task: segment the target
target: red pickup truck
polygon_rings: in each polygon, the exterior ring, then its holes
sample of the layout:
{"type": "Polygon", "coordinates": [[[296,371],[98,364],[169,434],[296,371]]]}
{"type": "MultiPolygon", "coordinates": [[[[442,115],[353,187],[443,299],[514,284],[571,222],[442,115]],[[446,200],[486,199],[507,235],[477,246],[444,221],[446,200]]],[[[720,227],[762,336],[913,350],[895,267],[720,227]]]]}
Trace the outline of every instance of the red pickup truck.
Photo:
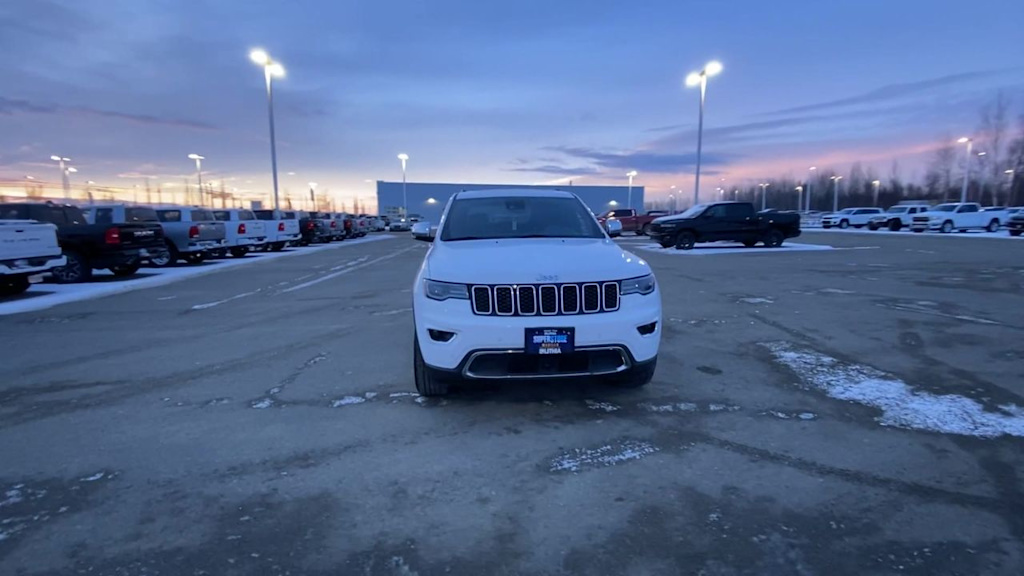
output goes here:
{"type": "Polygon", "coordinates": [[[650,224],[654,219],[671,214],[667,211],[649,211],[645,214],[637,214],[636,209],[614,209],[605,212],[598,216],[598,220],[603,226],[608,219],[615,219],[620,221],[622,225],[622,232],[632,232],[638,235],[647,235],[650,229],[650,224]]]}

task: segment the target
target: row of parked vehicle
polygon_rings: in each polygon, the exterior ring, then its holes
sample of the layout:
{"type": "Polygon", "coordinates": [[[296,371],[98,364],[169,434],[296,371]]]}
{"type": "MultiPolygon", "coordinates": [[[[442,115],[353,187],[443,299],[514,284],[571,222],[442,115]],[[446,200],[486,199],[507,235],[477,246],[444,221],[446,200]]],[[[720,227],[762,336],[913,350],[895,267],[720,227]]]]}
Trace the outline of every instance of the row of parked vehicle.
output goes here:
{"type": "Polygon", "coordinates": [[[209,258],[244,257],[251,251],[279,251],[288,246],[339,241],[386,229],[388,220],[374,216],[339,213],[240,209],[215,209],[193,206],[106,204],[83,207],[49,202],[0,203],[0,297],[18,294],[29,288],[31,276],[48,271],[58,283],[88,282],[95,270],[108,269],[116,276],[131,276],[144,264],[163,268],[181,261],[195,265],[209,258]]]}
{"type": "Polygon", "coordinates": [[[900,203],[885,210],[875,207],[861,207],[849,208],[821,216],[821,226],[826,229],[833,228],[845,229],[850,227],[874,230],[886,229],[897,232],[907,227],[914,232],[936,231],[944,233],[980,230],[995,232],[1006,226],[1011,236],[1019,236],[1024,228],[1024,207],[983,207],[977,203],[945,203],[933,206],[927,203],[909,201],[900,203]]]}

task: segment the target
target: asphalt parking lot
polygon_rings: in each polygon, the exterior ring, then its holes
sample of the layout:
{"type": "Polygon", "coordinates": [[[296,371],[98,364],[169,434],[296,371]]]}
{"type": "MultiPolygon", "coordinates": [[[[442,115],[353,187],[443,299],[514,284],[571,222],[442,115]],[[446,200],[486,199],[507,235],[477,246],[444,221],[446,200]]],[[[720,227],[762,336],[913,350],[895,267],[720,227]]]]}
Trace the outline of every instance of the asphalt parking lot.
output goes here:
{"type": "Polygon", "coordinates": [[[44,310],[0,317],[0,574],[467,574],[1024,574],[1024,240],[871,234],[806,233],[789,249],[746,252],[702,245],[689,254],[651,249],[643,239],[625,238],[620,243],[651,261],[662,287],[665,335],[653,384],[641,390],[617,390],[589,383],[473,385],[443,400],[416,397],[412,381],[411,282],[427,246],[401,234],[391,239],[326,249],[44,310]]]}

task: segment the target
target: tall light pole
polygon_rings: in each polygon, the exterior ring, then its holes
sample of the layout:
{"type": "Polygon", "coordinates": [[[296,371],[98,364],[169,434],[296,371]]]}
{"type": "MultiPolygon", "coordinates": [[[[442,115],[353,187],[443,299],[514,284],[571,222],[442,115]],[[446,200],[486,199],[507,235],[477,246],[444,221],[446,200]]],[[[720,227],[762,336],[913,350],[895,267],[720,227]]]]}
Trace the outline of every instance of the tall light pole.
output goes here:
{"type": "Polygon", "coordinates": [[[690,73],[686,78],[685,82],[687,87],[691,87],[700,86],[700,92],[699,117],[694,195],[694,205],[699,204],[700,171],[701,165],[703,122],[707,83],[707,79],[720,73],[723,68],[722,64],[716,61],[711,61],[705,65],[704,69],[698,72],[690,73]]]}
{"type": "Polygon", "coordinates": [[[811,199],[812,183],[814,174],[817,169],[817,166],[813,166],[808,169],[810,173],[807,183],[807,189],[806,210],[809,211],[811,210],[811,199]]]}
{"type": "Polygon", "coordinates": [[[799,185],[795,188],[795,190],[798,194],[797,201],[798,210],[803,201],[803,193],[804,187],[799,185]]]}
{"type": "Polygon", "coordinates": [[[283,77],[285,73],[284,67],[278,62],[273,61],[264,50],[257,49],[250,52],[250,57],[253,62],[262,66],[264,70],[267,95],[272,167],[274,198],[274,209],[279,211],[278,177],[277,172],[275,128],[274,122],[272,80],[273,77],[283,77]]]}
{"type": "Polygon", "coordinates": [[[401,153],[396,156],[401,161],[402,173],[402,181],[403,203],[403,212],[402,217],[406,219],[408,218],[407,194],[407,180],[406,176],[407,166],[407,162],[409,158],[408,154],[401,153]]]}
{"type": "Polygon", "coordinates": [[[206,157],[194,153],[188,154],[187,158],[194,160],[196,167],[196,171],[198,183],[199,199],[199,204],[205,206],[205,200],[203,197],[203,191],[202,176],[201,163],[206,157]]]}
{"type": "Polygon", "coordinates": [[[89,204],[93,206],[94,200],[92,190],[92,186],[96,184],[94,181],[88,180],[86,183],[86,192],[89,204]]]}
{"type": "MultiPolygon", "coordinates": [[[[984,160],[988,152],[982,151],[975,154],[979,159],[979,195],[978,200],[981,205],[983,202],[984,191],[987,183],[986,170],[985,172],[984,160]]],[[[993,201],[992,206],[995,206],[995,194],[993,191],[993,201]]]]}
{"type": "Polygon", "coordinates": [[[761,188],[761,210],[763,211],[767,209],[766,200],[766,189],[771,184],[767,183],[760,183],[759,185],[761,188]]]}
{"type": "Polygon", "coordinates": [[[960,202],[965,204],[967,201],[967,196],[969,177],[973,143],[973,139],[966,137],[962,137],[956,141],[961,144],[967,144],[966,153],[966,163],[960,202]]]}
{"type": "Polygon", "coordinates": [[[316,204],[315,195],[315,190],[318,185],[316,182],[308,182],[309,188],[311,208],[312,211],[318,211],[318,208],[316,204]]]}
{"type": "Polygon", "coordinates": [[[637,170],[632,170],[625,175],[628,177],[628,183],[627,208],[633,208],[632,201],[632,192],[633,180],[636,175],[637,177],[637,170]]]}
{"type": "Polygon", "coordinates": [[[833,213],[838,212],[839,196],[839,184],[843,177],[844,176],[832,176],[831,179],[834,183],[833,211],[833,213]]]}
{"type": "Polygon", "coordinates": [[[51,155],[50,160],[59,162],[59,168],[61,173],[62,187],[65,199],[69,198],[70,194],[70,184],[67,171],[66,162],[70,162],[71,158],[64,157],[57,155],[51,155]]]}
{"type": "Polygon", "coordinates": [[[1012,197],[1015,169],[1008,169],[1003,172],[1007,175],[1007,205],[1012,205],[1012,197]]]}
{"type": "Polygon", "coordinates": [[[879,192],[881,183],[879,179],[872,181],[873,191],[873,201],[872,206],[877,207],[878,205],[879,192]]]}

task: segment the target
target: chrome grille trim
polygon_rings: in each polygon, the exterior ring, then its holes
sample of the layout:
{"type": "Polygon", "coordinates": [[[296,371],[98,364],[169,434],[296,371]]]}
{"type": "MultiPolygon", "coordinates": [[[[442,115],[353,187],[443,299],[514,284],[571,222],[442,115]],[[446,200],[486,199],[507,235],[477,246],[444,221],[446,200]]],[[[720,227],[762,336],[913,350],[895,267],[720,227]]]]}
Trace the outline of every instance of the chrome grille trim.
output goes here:
{"type": "Polygon", "coordinates": [[[493,287],[494,297],[493,295],[495,312],[498,316],[511,316],[515,314],[516,305],[515,298],[515,292],[511,286],[507,285],[493,287]],[[503,307],[501,305],[502,295],[506,290],[508,293],[509,305],[506,312],[502,311],[503,307]]]}
{"type": "Polygon", "coordinates": [[[587,283],[582,285],[582,300],[581,305],[584,313],[594,313],[600,311],[602,307],[602,302],[600,285],[596,283],[587,283]],[[592,298],[588,298],[588,293],[592,293],[596,305],[592,308],[588,308],[587,303],[592,298]]]}
{"type": "Polygon", "coordinates": [[[524,285],[522,286],[517,286],[516,303],[516,310],[520,316],[532,316],[537,314],[537,309],[538,305],[537,298],[537,292],[535,287],[531,285],[524,285]],[[532,308],[529,310],[524,310],[523,301],[525,300],[532,302],[532,308]],[[530,294],[530,297],[524,298],[525,294],[530,294]]]}
{"type": "Polygon", "coordinates": [[[538,289],[539,299],[539,307],[541,315],[557,315],[559,312],[559,306],[560,302],[559,295],[559,290],[557,286],[553,285],[543,285],[538,289]],[[544,295],[546,291],[549,292],[553,292],[553,301],[554,303],[553,308],[546,311],[544,304],[544,295]]]}
{"type": "Polygon", "coordinates": [[[491,295],[491,289],[487,286],[473,286],[472,288],[473,300],[472,298],[473,311],[475,314],[482,315],[489,315],[493,313],[493,303],[491,295]],[[486,310],[481,310],[477,305],[478,294],[482,294],[486,298],[487,306],[486,310]]]}

